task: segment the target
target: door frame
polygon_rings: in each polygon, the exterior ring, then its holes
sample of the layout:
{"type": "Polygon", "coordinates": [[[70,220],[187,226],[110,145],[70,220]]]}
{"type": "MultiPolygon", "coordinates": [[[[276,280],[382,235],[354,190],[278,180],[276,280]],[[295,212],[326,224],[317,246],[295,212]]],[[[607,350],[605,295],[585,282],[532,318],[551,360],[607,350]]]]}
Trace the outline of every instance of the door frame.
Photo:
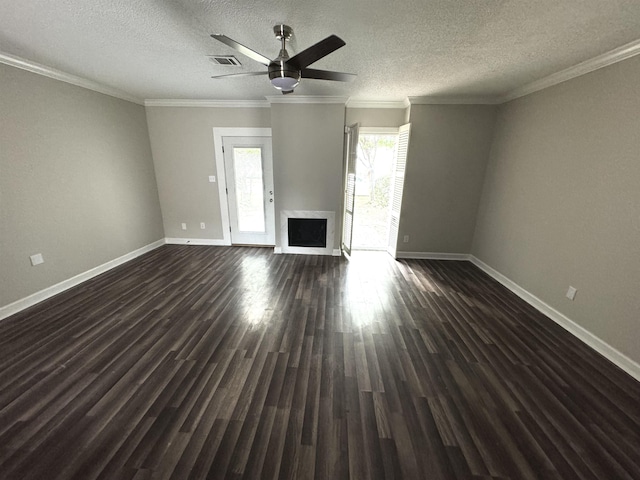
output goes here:
{"type": "Polygon", "coordinates": [[[213,127],[214,143],[214,159],[216,167],[218,183],[218,190],[222,228],[223,232],[223,245],[231,245],[230,221],[228,204],[226,192],[227,184],[225,172],[224,155],[222,145],[222,141],[223,137],[272,137],[272,128],[239,127],[213,127]]]}
{"type": "Polygon", "coordinates": [[[355,191],[356,179],[357,151],[359,139],[359,123],[355,123],[351,125],[345,125],[344,130],[344,145],[343,149],[344,153],[343,166],[343,191],[342,214],[341,249],[345,255],[350,256],[352,252],[352,236],[354,217],[355,191]],[[350,177],[354,177],[351,185],[350,181],[350,177]],[[351,203],[349,205],[349,199],[351,199],[351,203]],[[349,190],[352,186],[352,191],[349,190]]]}
{"type": "MultiPolygon", "coordinates": [[[[397,136],[396,151],[391,168],[391,178],[393,179],[395,175],[395,169],[397,157],[397,150],[400,138],[400,127],[361,127],[360,126],[358,136],[371,135],[380,135],[397,136]]],[[[373,250],[376,251],[388,251],[389,247],[391,232],[391,213],[393,197],[392,186],[393,188],[393,182],[391,182],[389,193],[389,214],[386,223],[387,223],[386,242],[385,246],[381,246],[380,250],[373,250]]],[[[356,172],[357,170],[357,163],[356,165],[356,172]]]]}
{"type": "Polygon", "coordinates": [[[274,246],[276,238],[275,231],[275,217],[272,145],[272,138],[264,136],[260,137],[238,137],[222,136],[226,181],[227,186],[226,190],[231,231],[231,245],[274,246]],[[240,201],[241,197],[237,182],[244,179],[238,176],[236,151],[238,149],[256,149],[260,152],[257,156],[260,162],[261,198],[261,212],[264,223],[262,231],[241,230],[240,219],[240,201]]]}

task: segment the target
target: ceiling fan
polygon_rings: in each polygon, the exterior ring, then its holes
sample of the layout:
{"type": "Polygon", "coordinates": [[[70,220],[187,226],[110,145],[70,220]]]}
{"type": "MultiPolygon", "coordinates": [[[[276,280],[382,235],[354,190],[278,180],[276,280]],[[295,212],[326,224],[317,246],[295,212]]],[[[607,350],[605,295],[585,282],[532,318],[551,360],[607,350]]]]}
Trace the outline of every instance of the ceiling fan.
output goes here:
{"type": "Polygon", "coordinates": [[[273,27],[276,38],[281,41],[281,49],[278,56],[272,60],[224,35],[220,34],[214,34],[210,36],[219,41],[267,67],[267,71],[253,72],[246,72],[234,74],[214,76],[212,78],[219,78],[268,75],[273,86],[284,94],[292,93],[302,78],[339,81],[350,81],[355,78],[355,74],[307,68],[308,66],[345,45],[344,41],[335,35],[330,36],[297,54],[290,58],[286,50],[286,42],[292,37],[293,29],[289,26],[280,24],[273,27]]]}

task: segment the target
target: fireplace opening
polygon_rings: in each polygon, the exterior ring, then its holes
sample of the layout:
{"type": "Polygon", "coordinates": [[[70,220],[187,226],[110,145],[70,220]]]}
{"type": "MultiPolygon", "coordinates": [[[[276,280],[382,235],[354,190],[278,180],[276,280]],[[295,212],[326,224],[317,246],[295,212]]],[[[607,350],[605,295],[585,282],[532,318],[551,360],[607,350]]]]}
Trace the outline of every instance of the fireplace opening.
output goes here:
{"type": "Polygon", "coordinates": [[[288,245],[302,247],[319,247],[326,248],[327,219],[301,218],[288,218],[288,245]]]}

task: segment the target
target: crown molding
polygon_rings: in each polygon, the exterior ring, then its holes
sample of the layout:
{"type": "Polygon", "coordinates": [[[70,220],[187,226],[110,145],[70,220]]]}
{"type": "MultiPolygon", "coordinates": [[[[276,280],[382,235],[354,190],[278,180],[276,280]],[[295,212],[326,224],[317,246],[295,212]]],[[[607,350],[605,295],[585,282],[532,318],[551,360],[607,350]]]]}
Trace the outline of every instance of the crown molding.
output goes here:
{"type": "Polygon", "coordinates": [[[143,101],[138,98],[120,90],[74,75],[10,54],[0,52],[0,63],[31,72],[40,75],[77,86],[123,100],[142,105],[143,101]]]}
{"type": "Polygon", "coordinates": [[[410,96],[401,101],[379,101],[351,100],[347,97],[331,96],[267,96],[265,101],[261,100],[194,100],[172,99],[149,99],[143,100],[120,90],[13,55],[0,51],[0,63],[110,96],[134,103],[147,106],[174,107],[259,108],[268,107],[274,103],[303,104],[344,104],[349,108],[406,108],[412,105],[465,104],[502,104],[586,74],[640,54],[640,38],[613,50],[543,78],[517,88],[502,96],[410,96]]]}
{"type": "Polygon", "coordinates": [[[334,96],[303,96],[299,95],[287,96],[282,95],[278,96],[266,96],[267,101],[271,104],[277,103],[296,104],[346,104],[348,97],[334,96]]]}
{"type": "Polygon", "coordinates": [[[640,38],[613,50],[558,72],[515,89],[507,94],[500,98],[498,103],[504,103],[530,94],[586,74],[640,54],[640,38]]]}
{"type": "Polygon", "coordinates": [[[144,105],[148,107],[193,107],[238,108],[262,108],[269,107],[270,103],[265,100],[214,100],[196,99],[192,100],[188,99],[145,99],[144,105]]]}
{"type": "Polygon", "coordinates": [[[347,108],[372,108],[381,109],[390,108],[400,109],[409,107],[410,105],[409,99],[406,96],[405,99],[398,101],[385,101],[365,100],[361,100],[349,99],[346,104],[347,108]]]}
{"type": "Polygon", "coordinates": [[[408,98],[411,105],[481,105],[494,105],[500,103],[499,97],[493,96],[410,96],[408,98]]]}

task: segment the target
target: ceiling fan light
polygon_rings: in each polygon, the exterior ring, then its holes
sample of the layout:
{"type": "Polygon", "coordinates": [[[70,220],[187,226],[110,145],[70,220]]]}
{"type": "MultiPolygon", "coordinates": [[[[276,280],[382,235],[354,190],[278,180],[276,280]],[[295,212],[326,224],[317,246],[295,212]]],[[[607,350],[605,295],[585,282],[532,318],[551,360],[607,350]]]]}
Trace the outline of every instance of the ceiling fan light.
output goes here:
{"type": "Polygon", "coordinates": [[[299,79],[294,77],[282,76],[271,78],[271,82],[273,86],[277,89],[286,91],[293,90],[299,83],[299,79]]]}

